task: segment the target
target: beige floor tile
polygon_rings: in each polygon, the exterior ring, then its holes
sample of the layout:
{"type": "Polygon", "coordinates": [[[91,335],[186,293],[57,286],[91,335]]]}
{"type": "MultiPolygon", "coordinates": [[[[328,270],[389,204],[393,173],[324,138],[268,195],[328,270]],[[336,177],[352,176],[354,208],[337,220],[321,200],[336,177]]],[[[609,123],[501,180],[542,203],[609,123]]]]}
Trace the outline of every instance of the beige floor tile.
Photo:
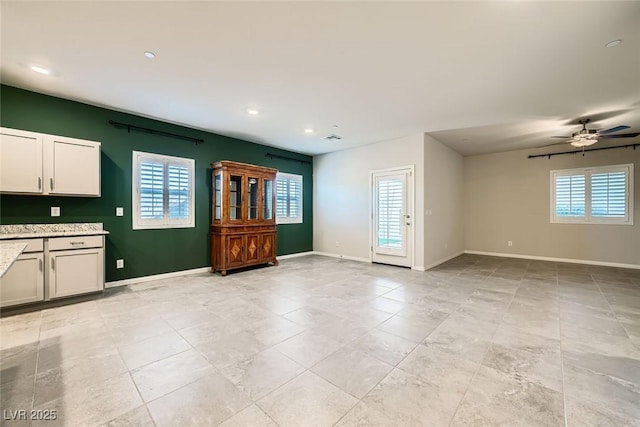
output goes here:
{"type": "Polygon", "coordinates": [[[370,419],[378,412],[383,413],[385,417],[396,421],[396,425],[409,426],[427,425],[438,426],[444,426],[448,425],[463,395],[463,391],[442,388],[398,369],[394,369],[391,373],[380,382],[362,401],[366,408],[376,408],[374,412],[359,413],[359,417],[376,425],[376,418],[370,419]]]}
{"type": "Polygon", "coordinates": [[[233,416],[229,419],[221,424],[220,427],[278,427],[278,426],[267,414],[254,404],[233,416]]]}
{"type": "Polygon", "coordinates": [[[129,370],[133,370],[154,362],[158,361],[182,352],[191,348],[191,345],[175,332],[171,331],[161,335],[147,339],[131,345],[122,346],[119,350],[122,357],[129,370]]]}
{"type": "Polygon", "coordinates": [[[282,353],[304,366],[308,368],[312,366],[332,353],[341,346],[340,342],[329,337],[312,331],[305,331],[273,347],[282,353]]]}
{"type": "Polygon", "coordinates": [[[32,425],[53,426],[65,426],[98,425],[118,417],[141,405],[142,401],[128,372],[107,380],[96,383],[88,387],[75,387],[67,389],[58,389],[57,398],[34,407],[34,409],[56,411],[56,420],[35,422],[32,425]]]}
{"type": "Polygon", "coordinates": [[[427,272],[314,256],[283,260],[279,266],[238,272],[226,277],[205,273],[153,281],[106,290],[100,299],[27,313],[0,317],[0,397],[2,408],[30,409],[34,397],[37,408],[59,408],[59,419],[47,425],[151,425],[216,425],[225,421],[233,425],[272,425],[278,421],[266,414],[261,404],[270,401],[284,423],[374,426],[448,425],[455,415],[455,424],[553,425],[566,420],[566,425],[633,425],[640,416],[638,412],[640,373],[640,273],[634,270],[464,254],[427,272]],[[565,400],[566,416],[558,403],[565,400]],[[151,402],[144,406],[140,393],[151,402]],[[558,369],[562,362],[564,383],[558,369]]]}
{"type": "Polygon", "coordinates": [[[216,425],[228,419],[251,404],[251,400],[234,387],[225,377],[217,372],[213,372],[148,404],[149,410],[155,423],[158,427],[169,426],[179,426],[183,427],[192,426],[203,426],[216,425]]]}
{"type": "Polygon", "coordinates": [[[564,426],[563,400],[562,394],[558,392],[522,379],[518,380],[483,366],[474,379],[452,422],[452,426],[465,426],[470,424],[487,425],[501,425],[524,426],[538,425],[551,426],[564,426]]]}
{"type": "Polygon", "coordinates": [[[257,402],[258,406],[282,427],[290,426],[295,427],[304,425],[313,426],[329,426],[336,422],[357,403],[358,400],[311,372],[307,371],[257,402]]]}
{"type": "Polygon", "coordinates": [[[103,427],[154,427],[155,425],[145,405],[142,405],[111,420],[107,423],[103,424],[103,427]]]}
{"type": "Polygon", "coordinates": [[[252,398],[254,401],[259,399],[300,374],[306,369],[303,366],[274,349],[268,349],[254,356],[222,369],[222,373],[239,389],[252,398]]]}
{"type": "Polygon", "coordinates": [[[379,360],[362,351],[354,349],[350,347],[343,347],[320,362],[311,368],[312,371],[353,396],[360,399],[367,393],[394,368],[393,366],[379,360]]]}
{"type": "Polygon", "coordinates": [[[407,356],[417,345],[417,343],[380,330],[375,329],[365,335],[360,339],[352,344],[352,347],[360,350],[374,357],[391,365],[395,365],[407,356]]]}
{"type": "Polygon", "coordinates": [[[149,402],[157,398],[195,381],[215,371],[215,369],[202,355],[191,349],[145,366],[136,370],[132,371],[131,375],[137,386],[139,391],[145,402],[149,402]]]}

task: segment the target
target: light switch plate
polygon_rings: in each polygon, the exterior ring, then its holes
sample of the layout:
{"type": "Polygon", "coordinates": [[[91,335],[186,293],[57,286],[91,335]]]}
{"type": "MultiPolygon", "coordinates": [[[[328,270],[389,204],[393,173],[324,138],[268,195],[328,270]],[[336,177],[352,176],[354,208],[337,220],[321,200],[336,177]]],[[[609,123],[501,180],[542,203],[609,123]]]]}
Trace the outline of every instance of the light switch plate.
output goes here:
{"type": "Polygon", "coordinates": [[[51,207],[51,217],[59,217],[60,215],[60,207],[51,207]]]}
{"type": "Polygon", "coordinates": [[[123,207],[116,207],[116,216],[122,217],[123,215],[123,207]]]}
{"type": "Polygon", "coordinates": [[[124,268],[124,260],[122,259],[117,259],[116,262],[116,267],[117,269],[121,269],[124,268]]]}

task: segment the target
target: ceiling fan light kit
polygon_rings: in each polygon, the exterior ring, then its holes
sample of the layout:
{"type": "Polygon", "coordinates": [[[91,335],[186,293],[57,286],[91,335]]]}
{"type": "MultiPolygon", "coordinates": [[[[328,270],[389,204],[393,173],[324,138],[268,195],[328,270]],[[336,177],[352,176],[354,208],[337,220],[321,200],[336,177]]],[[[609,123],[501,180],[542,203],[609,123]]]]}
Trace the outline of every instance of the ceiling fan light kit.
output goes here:
{"type": "Polygon", "coordinates": [[[599,141],[597,139],[581,138],[570,142],[570,146],[571,145],[575,147],[585,147],[590,146],[594,144],[599,141]]]}

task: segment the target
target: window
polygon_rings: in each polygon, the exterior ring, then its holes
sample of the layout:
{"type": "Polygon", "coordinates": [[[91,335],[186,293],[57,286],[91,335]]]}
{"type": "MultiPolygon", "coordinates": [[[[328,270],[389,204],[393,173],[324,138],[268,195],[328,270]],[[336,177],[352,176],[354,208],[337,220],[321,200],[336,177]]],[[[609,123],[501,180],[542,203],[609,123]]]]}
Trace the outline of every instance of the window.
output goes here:
{"type": "Polygon", "coordinates": [[[593,223],[616,224],[633,224],[633,164],[566,170],[559,170],[551,171],[551,223],[593,223]]]}
{"type": "Polygon", "coordinates": [[[133,151],[133,229],[180,228],[195,227],[195,210],[194,177],[195,161],[190,159],[133,151]]]}
{"type": "Polygon", "coordinates": [[[295,223],[303,223],[302,210],[302,176],[298,175],[283,173],[278,173],[276,179],[276,218],[278,224],[295,223]]]}

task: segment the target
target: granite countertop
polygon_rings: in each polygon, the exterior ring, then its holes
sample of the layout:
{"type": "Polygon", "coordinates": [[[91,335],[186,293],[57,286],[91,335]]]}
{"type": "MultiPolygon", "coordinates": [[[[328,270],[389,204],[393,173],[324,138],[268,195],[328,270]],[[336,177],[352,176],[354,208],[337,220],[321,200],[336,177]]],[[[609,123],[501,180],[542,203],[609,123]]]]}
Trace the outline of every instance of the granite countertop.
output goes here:
{"type": "Polygon", "coordinates": [[[0,242],[0,279],[5,274],[17,258],[23,251],[26,247],[28,243],[20,243],[0,242]]]}
{"type": "Polygon", "coordinates": [[[31,238],[60,237],[68,236],[91,235],[105,235],[110,233],[104,230],[102,223],[68,223],[66,224],[29,224],[7,225],[0,225],[0,240],[31,238]]]}

